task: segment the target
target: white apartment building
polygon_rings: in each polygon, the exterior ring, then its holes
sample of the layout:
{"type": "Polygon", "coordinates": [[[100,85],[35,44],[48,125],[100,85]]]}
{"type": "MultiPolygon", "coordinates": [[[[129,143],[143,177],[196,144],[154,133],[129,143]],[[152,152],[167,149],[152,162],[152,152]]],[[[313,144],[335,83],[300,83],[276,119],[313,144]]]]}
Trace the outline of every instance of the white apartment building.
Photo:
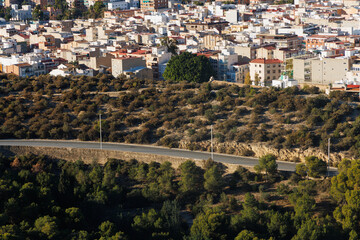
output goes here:
{"type": "Polygon", "coordinates": [[[129,9],[129,3],[125,1],[112,1],[107,4],[108,8],[108,10],[120,10],[129,9]]]}
{"type": "Polygon", "coordinates": [[[144,19],[145,21],[149,21],[154,24],[167,23],[168,21],[168,17],[164,14],[155,12],[151,12],[151,15],[145,15],[144,19]]]}
{"type": "Polygon", "coordinates": [[[18,9],[18,4],[12,4],[11,7],[11,12],[10,12],[12,17],[11,20],[22,21],[30,19],[32,19],[32,10],[30,5],[23,5],[21,9],[18,9]]]}

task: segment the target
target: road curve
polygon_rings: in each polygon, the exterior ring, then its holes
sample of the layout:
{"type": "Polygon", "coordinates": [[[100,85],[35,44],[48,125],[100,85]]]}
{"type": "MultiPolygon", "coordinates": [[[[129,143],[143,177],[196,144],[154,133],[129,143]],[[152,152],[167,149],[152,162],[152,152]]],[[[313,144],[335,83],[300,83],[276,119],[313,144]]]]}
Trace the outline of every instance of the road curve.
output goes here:
{"type": "MultiPolygon", "coordinates": [[[[199,160],[205,160],[210,158],[210,153],[208,152],[192,151],[180,149],[173,149],[149,145],[126,144],[122,143],[102,143],[102,150],[123,151],[141,153],[153,154],[176,157],[181,157],[199,160]]],[[[9,139],[7,140],[0,140],[0,146],[19,146],[42,147],[72,148],[91,149],[100,149],[100,144],[96,142],[69,141],[59,140],[17,140],[9,139]]],[[[255,166],[258,162],[257,158],[214,153],[214,160],[222,163],[237,164],[250,167],[255,166]]],[[[277,161],[279,170],[286,171],[294,171],[296,164],[291,162],[277,161]]],[[[335,168],[331,168],[332,175],[337,172],[335,168]]]]}

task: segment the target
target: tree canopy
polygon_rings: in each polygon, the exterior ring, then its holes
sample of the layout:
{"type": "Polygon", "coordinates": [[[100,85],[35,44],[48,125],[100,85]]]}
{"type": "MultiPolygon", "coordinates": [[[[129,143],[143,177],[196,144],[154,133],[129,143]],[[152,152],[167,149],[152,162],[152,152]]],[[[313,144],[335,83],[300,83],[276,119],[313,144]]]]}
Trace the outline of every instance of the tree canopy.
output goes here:
{"type": "Polygon", "coordinates": [[[259,164],[255,166],[255,170],[259,172],[264,171],[265,171],[266,175],[268,176],[268,175],[272,176],[277,172],[277,168],[278,166],[276,162],[276,156],[275,156],[272,154],[268,154],[259,158],[259,164]]]}
{"type": "Polygon", "coordinates": [[[326,162],[314,156],[308,156],[310,157],[306,157],[305,162],[306,162],[306,166],[308,170],[308,175],[311,177],[318,177],[323,176],[325,175],[327,171],[327,167],[326,162]]]}
{"type": "MultiPolygon", "coordinates": [[[[80,239],[95,240],[128,239],[161,240],[212,239],[277,239],[281,240],[294,239],[325,239],[329,240],[342,239],[357,239],[359,232],[359,192],[355,176],[359,165],[358,161],[352,164],[346,160],[340,166],[340,176],[334,178],[331,188],[338,205],[331,204],[325,209],[317,192],[322,190],[322,198],[328,193],[330,185],[328,179],[305,180],[288,185],[287,191],[280,195],[274,190],[271,197],[262,197],[265,192],[276,188],[276,183],[266,182],[257,174],[240,167],[233,173],[224,173],[224,165],[211,161],[206,161],[201,169],[192,161],[184,161],[176,171],[169,162],[160,163],[152,162],[148,164],[132,160],[128,161],[109,159],[103,166],[96,163],[86,164],[81,161],[69,162],[36,156],[4,157],[0,155],[0,239],[80,239]]],[[[287,183],[286,174],[275,179],[284,178],[287,183]]]]}
{"type": "Polygon", "coordinates": [[[209,59],[202,55],[198,56],[194,54],[188,52],[184,52],[176,56],[172,56],[166,67],[165,71],[163,75],[165,79],[177,82],[184,81],[201,83],[199,82],[205,82],[209,81],[210,77],[215,75],[211,65],[209,59]]]}

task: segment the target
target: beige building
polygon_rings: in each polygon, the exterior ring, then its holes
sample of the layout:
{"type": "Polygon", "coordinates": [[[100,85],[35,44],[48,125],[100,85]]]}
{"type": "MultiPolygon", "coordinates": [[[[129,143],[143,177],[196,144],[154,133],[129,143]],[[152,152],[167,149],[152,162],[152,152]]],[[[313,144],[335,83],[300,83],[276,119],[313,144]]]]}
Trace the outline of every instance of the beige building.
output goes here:
{"type": "Polygon", "coordinates": [[[153,73],[151,69],[146,68],[146,61],[140,57],[123,57],[119,58],[116,58],[112,59],[112,65],[111,67],[112,71],[112,75],[115,77],[119,77],[120,75],[124,75],[128,77],[135,77],[143,79],[153,79],[153,73]]]}
{"type": "Polygon", "coordinates": [[[274,33],[276,34],[258,34],[257,36],[258,40],[259,38],[260,44],[269,44],[273,43],[277,45],[275,47],[280,48],[299,49],[301,45],[301,41],[297,35],[291,34],[278,34],[274,33]]]}
{"type": "Polygon", "coordinates": [[[274,59],[274,52],[276,49],[276,47],[272,46],[267,46],[263,47],[256,49],[256,54],[257,58],[274,59]]]}
{"type": "Polygon", "coordinates": [[[359,6],[360,2],[357,0],[343,0],[343,3],[345,7],[350,7],[359,6]]]}
{"type": "Polygon", "coordinates": [[[238,61],[241,62],[248,63],[252,60],[256,59],[256,49],[259,47],[249,46],[236,46],[234,47],[234,51],[237,55],[238,53],[238,61]]]}
{"type": "Polygon", "coordinates": [[[293,78],[299,82],[299,84],[320,85],[328,85],[346,78],[346,73],[350,70],[351,62],[350,58],[311,58],[302,57],[293,59],[293,78]]]}
{"type": "Polygon", "coordinates": [[[209,49],[214,50],[217,45],[217,43],[222,41],[224,40],[222,36],[217,34],[211,34],[204,36],[202,39],[203,43],[203,47],[209,49]]]}
{"type": "Polygon", "coordinates": [[[246,29],[248,29],[248,25],[237,24],[233,24],[229,26],[229,28],[223,31],[224,34],[237,33],[242,32],[246,29]]]}
{"type": "Polygon", "coordinates": [[[246,76],[249,72],[249,64],[243,63],[239,63],[241,64],[235,64],[231,66],[233,67],[235,74],[235,82],[242,83],[246,82],[245,81],[245,78],[246,76]]]}
{"type": "Polygon", "coordinates": [[[284,62],[287,59],[293,57],[293,56],[298,54],[298,52],[297,50],[293,50],[286,48],[276,48],[273,46],[267,46],[263,47],[256,49],[256,56],[257,58],[274,59],[278,59],[284,62]]]}
{"type": "Polygon", "coordinates": [[[106,54],[105,56],[94,57],[90,57],[89,59],[80,60],[79,63],[79,64],[83,64],[90,68],[97,70],[98,70],[101,68],[111,68],[112,64],[112,60],[114,57],[114,56],[110,54],[106,54]]]}
{"type": "Polygon", "coordinates": [[[12,4],[18,4],[18,1],[16,0],[4,0],[3,3],[5,7],[11,7],[12,4]]]}
{"type": "Polygon", "coordinates": [[[229,24],[230,23],[223,21],[225,22],[190,22],[185,24],[187,30],[189,31],[193,30],[194,31],[202,31],[210,29],[216,29],[220,32],[226,28],[229,24]]]}
{"type": "Polygon", "coordinates": [[[259,81],[258,84],[262,86],[270,86],[272,81],[272,80],[277,79],[281,76],[281,73],[283,69],[283,63],[281,60],[277,59],[267,59],[261,58],[263,59],[257,58],[259,59],[255,59],[250,62],[250,77],[253,83],[256,84],[257,79],[259,81]]]}
{"type": "Polygon", "coordinates": [[[311,65],[312,59],[314,59],[315,58],[310,58],[306,56],[301,56],[303,57],[298,57],[293,59],[292,64],[293,62],[293,78],[299,82],[299,84],[309,84],[312,82],[311,65]]]}
{"type": "Polygon", "coordinates": [[[345,78],[346,77],[346,73],[350,70],[350,59],[346,58],[325,58],[323,59],[316,59],[312,60],[311,69],[312,67],[312,84],[325,85],[327,85],[341,80],[345,78]]]}
{"type": "Polygon", "coordinates": [[[51,35],[30,35],[29,41],[30,45],[34,45],[42,42],[45,42],[51,45],[55,46],[56,42],[54,37],[51,35]]]}

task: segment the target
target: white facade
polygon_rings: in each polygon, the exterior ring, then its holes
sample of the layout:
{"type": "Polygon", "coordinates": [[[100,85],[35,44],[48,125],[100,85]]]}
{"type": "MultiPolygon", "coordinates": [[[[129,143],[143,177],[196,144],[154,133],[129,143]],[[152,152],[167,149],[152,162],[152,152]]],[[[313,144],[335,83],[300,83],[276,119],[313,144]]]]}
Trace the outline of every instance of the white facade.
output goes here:
{"type": "Polygon", "coordinates": [[[235,23],[234,24],[238,22],[239,14],[238,15],[238,10],[236,9],[231,9],[227,11],[226,10],[225,16],[225,20],[231,23],[235,23]]]}
{"type": "Polygon", "coordinates": [[[153,11],[151,15],[145,15],[144,21],[149,21],[154,24],[167,23],[168,21],[168,17],[166,15],[162,14],[158,14],[154,12],[153,11]]]}
{"type": "Polygon", "coordinates": [[[18,5],[16,4],[12,4],[11,7],[11,16],[12,16],[11,20],[23,21],[25,20],[32,19],[32,10],[30,5],[24,5],[23,4],[22,9],[18,9],[18,5]]]}
{"type": "Polygon", "coordinates": [[[285,75],[281,75],[281,77],[277,80],[272,80],[272,86],[275,87],[282,88],[286,88],[291,87],[298,86],[298,82],[295,80],[294,79],[290,79],[289,76],[285,75]]]}
{"type": "Polygon", "coordinates": [[[128,3],[124,1],[115,1],[113,2],[109,2],[108,5],[108,10],[114,10],[121,9],[119,10],[129,9],[129,3],[128,3]]]}

